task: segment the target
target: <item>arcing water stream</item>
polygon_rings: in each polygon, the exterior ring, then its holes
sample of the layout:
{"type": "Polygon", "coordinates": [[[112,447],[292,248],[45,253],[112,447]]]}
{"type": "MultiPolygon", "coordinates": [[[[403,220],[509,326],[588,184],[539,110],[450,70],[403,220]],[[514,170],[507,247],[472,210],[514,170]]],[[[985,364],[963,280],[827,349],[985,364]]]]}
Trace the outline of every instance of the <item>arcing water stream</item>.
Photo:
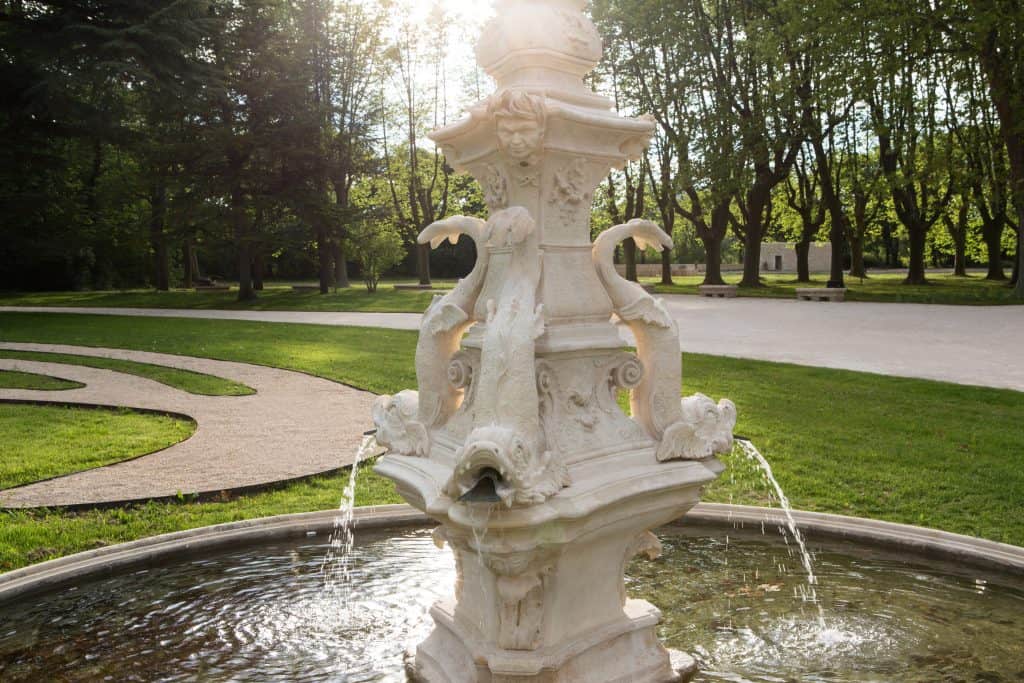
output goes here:
{"type": "Polygon", "coordinates": [[[807,593],[804,599],[818,606],[820,625],[824,632],[826,627],[823,611],[816,592],[817,578],[814,571],[812,556],[808,550],[802,534],[793,517],[791,504],[774,475],[771,467],[767,460],[759,451],[750,440],[742,438],[735,438],[736,442],[749,460],[753,461],[759,468],[766,481],[772,488],[775,496],[786,520],[786,527],[798,546],[801,562],[807,575],[807,593]]]}
{"type": "Polygon", "coordinates": [[[342,606],[348,605],[351,591],[351,555],[355,540],[353,526],[356,483],[361,462],[378,448],[374,433],[367,433],[364,437],[353,462],[348,482],[343,492],[332,532],[329,538],[329,545],[321,567],[324,595],[333,598],[342,606]]]}

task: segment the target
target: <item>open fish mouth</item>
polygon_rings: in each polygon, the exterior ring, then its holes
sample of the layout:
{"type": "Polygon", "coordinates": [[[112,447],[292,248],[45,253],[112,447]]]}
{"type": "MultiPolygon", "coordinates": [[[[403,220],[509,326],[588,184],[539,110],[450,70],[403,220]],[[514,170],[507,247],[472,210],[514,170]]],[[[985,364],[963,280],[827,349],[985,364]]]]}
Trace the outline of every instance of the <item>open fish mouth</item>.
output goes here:
{"type": "Polygon", "coordinates": [[[477,431],[488,434],[474,433],[465,447],[460,451],[457,464],[446,488],[451,497],[468,502],[501,502],[508,506],[512,506],[522,474],[521,469],[529,460],[525,445],[520,438],[510,430],[492,427],[477,431]]]}

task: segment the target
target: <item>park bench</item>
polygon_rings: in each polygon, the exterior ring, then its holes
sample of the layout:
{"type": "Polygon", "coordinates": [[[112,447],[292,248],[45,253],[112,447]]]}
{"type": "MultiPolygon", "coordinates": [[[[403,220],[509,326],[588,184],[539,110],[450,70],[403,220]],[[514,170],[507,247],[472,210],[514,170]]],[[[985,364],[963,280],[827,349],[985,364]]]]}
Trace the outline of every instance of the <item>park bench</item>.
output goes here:
{"type": "Polygon", "coordinates": [[[846,288],[800,288],[796,290],[796,295],[799,300],[808,301],[822,301],[841,302],[845,300],[846,288]]]}
{"type": "Polygon", "coordinates": [[[706,297],[729,298],[736,298],[738,295],[738,287],[735,285],[700,285],[698,288],[699,294],[706,297]]]}

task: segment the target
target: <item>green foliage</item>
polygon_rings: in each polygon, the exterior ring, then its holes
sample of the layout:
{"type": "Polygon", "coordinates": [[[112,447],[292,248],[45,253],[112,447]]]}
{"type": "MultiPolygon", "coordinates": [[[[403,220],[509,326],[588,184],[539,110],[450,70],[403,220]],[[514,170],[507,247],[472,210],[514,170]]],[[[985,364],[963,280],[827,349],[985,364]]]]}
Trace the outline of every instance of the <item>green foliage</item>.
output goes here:
{"type": "Polygon", "coordinates": [[[382,275],[401,261],[405,255],[402,238],[394,228],[387,223],[379,221],[366,221],[353,228],[351,232],[352,251],[360,266],[363,279],[368,292],[375,293],[382,275]]]}

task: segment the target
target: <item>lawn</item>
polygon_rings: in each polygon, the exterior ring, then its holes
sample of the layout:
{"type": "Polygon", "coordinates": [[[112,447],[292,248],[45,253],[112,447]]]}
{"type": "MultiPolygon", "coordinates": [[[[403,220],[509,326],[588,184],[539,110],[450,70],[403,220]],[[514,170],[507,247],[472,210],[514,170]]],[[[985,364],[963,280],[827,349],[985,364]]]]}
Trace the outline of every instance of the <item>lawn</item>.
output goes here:
{"type": "MultiPolygon", "coordinates": [[[[963,305],[999,305],[1024,304],[1024,300],[1014,298],[1013,293],[1006,283],[989,281],[977,274],[966,277],[955,277],[948,273],[932,274],[928,276],[930,284],[921,286],[903,285],[905,274],[880,273],[863,280],[846,277],[847,300],[886,303],[917,303],[963,305]]],[[[763,288],[739,289],[739,297],[752,297],[793,299],[797,288],[826,287],[828,276],[814,275],[811,283],[799,283],[792,274],[767,274],[762,276],[763,288]]],[[[675,276],[673,286],[660,285],[660,278],[642,278],[643,283],[654,285],[658,294],[696,294],[703,280],[702,276],[675,276]]],[[[741,278],[739,272],[723,275],[727,284],[738,284],[741,278]]]]}
{"type": "Polygon", "coordinates": [[[111,464],[166,448],[191,436],[196,426],[190,421],[173,417],[132,411],[0,403],[0,490],[71,473],[111,464]]]}
{"type": "Polygon", "coordinates": [[[90,356],[22,351],[0,349],[0,358],[68,364],[110,370],[140,376],[192,394],[208,396],[241,396],[254,394],[255,390],[242,384],[226,379],[192,371],[124,360],[90,356]]]}
{"type": "MultiPolygon", "coordinates": [[[[390,312],[399,313],[408,312],[419,313],[427,308],[437,291],[396,290],[391,283],[382,283],[376,293],[370,293],[360,285],[323,295],[317,292],[295,291],[288,285],[267,285],[253,301],[237,302],[237,291],[212,291],[176,290],[160,292],[149,289],[117,291],[17,293],[0,292],[0,306],[32,306],[123,307],[189,309],[248,310],[390,312]]],[[[435,281],[434,286],[439,289],[449,289],[454,285],[454,281],[435,281]]]]}
{"type": "MultiPolygon", "coordinates": [[[[871,517],[926,526],[1024,545],[1024,430],[1020,430],[1024,393],[771,363],[684,354],[684,391],[731,397],[741,413],[737,432],[752,438],[769,460],[795,507],[803,509],[871,517]]],[[[413,358],[416,334],[410,332],[228,321],[144,319],[0,313],[0,339],[142,349],[272,365],[308,372],[377,392],[392,392],[415,385],[413,358]]],[[[328,508],[335,505],[343,487],[343,474],[232,501],[189,505],[155,504],[117,512],[10,514],[0,528],[0,567],[8,569],[43,558],[156,533],[262,515],[328,508]]],[[[728,457],[730,469],[704,496],[709,501],[761,504],[769,500],[768,489],[741,455],[728,457]]],[[[366,475],[360,490],[360,505],[396,500],[386,484],[366,475]]]]}
{"type": "Polygon", "coordinates": [[[84,386],[83,384],[64,379],[31,373],[5,370],[0,370],[0,389],[34,390],[45,391],[59,391],[80,388],[84,386]]]}
{"type": "MultiPolygon", "coordinates": [[[[167,292],[143,290],[85,292],[0,293],[0,306],[140,307],[147,308],[308,311],[315,312],[423,312],[437,291],[395,291],[393,283],[383,283],[373,295],[360,286],[323,295],[313,292],[297,292],[284,285],[268,285],[254,301],[242,303],[236,301],[237,292],[197,292],[190,290],[174,290],[167,292]]],[[[888,272],[875,274],[864,280],[847,278],[848,300],[859,301],[978,305],[1019,304],[1024,302],[1014,298],[1006,283],[991,282],[976,273],[966,278],[958,278],[946,273],[932,273],[928,286],[909,286],[901,284],[906,275],[888,272]]],[[[767,274],[762,277],[765,287],[756,289],[742,289],[739,296],[793,299],[797,287],[825,287],[827,276],[815,275],[812,283],[797,283],[792,274],[767,274]]],[[[663,294],[696,294],[704,276],[676,276],[674,286],[662,286],[659,278],[643,278],[643,283],[655,285],[656,292],[663,294]]],[[[450,289],[455,283],[451,280],[434,280],[434,286],[440,290],[450,289]]],[[[739,283],[740,273],[725,274],[725,280],[732,284],[739,283]]]]}

